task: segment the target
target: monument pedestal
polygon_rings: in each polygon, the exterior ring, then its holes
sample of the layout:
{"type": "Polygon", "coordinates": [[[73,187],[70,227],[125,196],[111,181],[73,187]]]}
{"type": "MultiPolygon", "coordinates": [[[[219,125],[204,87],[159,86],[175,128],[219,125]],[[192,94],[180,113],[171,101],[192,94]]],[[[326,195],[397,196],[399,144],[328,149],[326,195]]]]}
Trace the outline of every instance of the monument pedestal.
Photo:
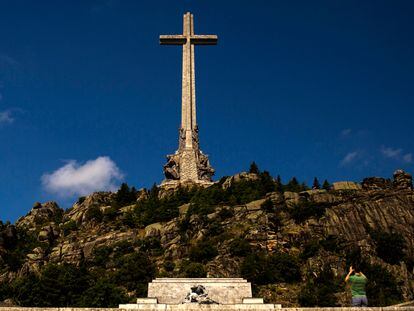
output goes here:
{"type": "Polygon", "coordinates": [[[148,284],[148,298],[138,298],[136,304],[120,304],[119,308],[124,309],[164,311],[178,311],[207,309],[210,310],[226,310],[230,311],[245,310],[252,310],[273,311],[281,308],[281,305],[275,304],[265,304],[262,298],[252,298],[251,284],[242,278],[157,278],[148,284]]]}

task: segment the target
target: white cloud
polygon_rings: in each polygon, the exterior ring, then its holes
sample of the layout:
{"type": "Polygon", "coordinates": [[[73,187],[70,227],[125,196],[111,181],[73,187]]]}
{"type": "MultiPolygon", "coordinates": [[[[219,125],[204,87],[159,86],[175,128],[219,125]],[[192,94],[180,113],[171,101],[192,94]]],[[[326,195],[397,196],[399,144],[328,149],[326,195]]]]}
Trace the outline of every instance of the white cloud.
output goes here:
{"type": "Polygon", "coordinates": [[[0,125],[3,124],[10,124],[14,122],[14,119],[12,115],[12,111],[10,110],[6,110],[4,111],[0,111],[0,125]]]}
{"type": "Polygon", "coordinates": [[[403,156],[403,161],[407,163],[411,163],[413,159],[413,157],[412,153],[408,153],[403,156]]]}
{"type": "Polygon", "coordinates": [[[389,147],[381,146],[381,148],[380,150],[383,155],[388,158],[398,159],[400,156],[402,152],[402,149],[400,148],[396,149],[389,147]]]}
{"type": "Polygon", "coordinates": [[[401,148],[393,148],[389,147],[381,146],[380,150],[382,155],[387,158],[393,159],[401,162],[410,163],[413,161],[413,157],[412,153],[403,153],[403,149],[401,148]]]}
{"type": "Polygon", "coordinates": [[[70,160],[68,163],[51,173],[44,174],[41,178],[43,187],[49,192],[54,193],[61,197],[83,196],[96,191],[112,191],[116,189],[115,182],[122,179],[123,175],[115,163],[108,157],[103,156],[94,160],[90,160],[81,165],[74,160],[70,160]]]}
{"type": "Polygon", "coordinates": [[[352,131],[352,129],[348,128],[347,129],[343,129],[341,132],[341,136],[345,137],[350,135],[352,131]]]}
{"type": "Polygon", "coordinates": [[[19,62],[15,59],[6,54],[0,53],[0,65],[2,64],[10,66],[15,66],[19,65],[19,62]]]}
{"type": "Polygon", "coordinates": [[[118,3],[120,1],[116,0],[101,0],[99,1],[91,7],[91,11],[94,13],[101,13],[110,10],[114,9],[114,8],[118,3]]]}
{"type": "Polygon", "coordinates": [[[346,165],[350,163],[356,159],[359,154],[358,151],[353,151],[355,152],[350,152],[346,154],[344,158],[341,160],[340,164],[342,165],[346,165]]]}

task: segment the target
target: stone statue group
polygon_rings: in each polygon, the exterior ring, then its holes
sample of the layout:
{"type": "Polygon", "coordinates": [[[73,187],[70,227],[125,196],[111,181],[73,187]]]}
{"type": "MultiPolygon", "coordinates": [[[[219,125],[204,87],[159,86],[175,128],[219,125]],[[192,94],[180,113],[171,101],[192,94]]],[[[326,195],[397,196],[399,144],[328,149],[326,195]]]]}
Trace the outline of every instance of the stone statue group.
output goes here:
{"type": "Polygon", "coordinates": [[[210,298],[209,298],[205,288],[203,285],[198,285],[196,286],[191,287],[191,291],[187,294],[183,302],[184,303],[189,303],[208,304],[219,304],[210,298]]]}

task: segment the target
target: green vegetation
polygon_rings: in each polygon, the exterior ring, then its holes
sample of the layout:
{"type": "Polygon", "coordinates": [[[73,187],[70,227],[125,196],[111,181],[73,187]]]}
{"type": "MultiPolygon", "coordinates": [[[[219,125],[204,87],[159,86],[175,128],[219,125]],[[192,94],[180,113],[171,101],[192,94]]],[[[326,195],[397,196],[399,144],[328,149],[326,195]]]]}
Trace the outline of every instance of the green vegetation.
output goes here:
{"type": "Polygon", "coordinates": [[[168,272],[172,272],[175,268],[175,263],[173,261],[167,260],[163,263],[163,265],[164,269],[168,272]]]}
{"type": "Polygon", "coordinates": [[[113,276],[116,283],[125,287],[130,291],[135,291],[135,295],[138,297],[146,297],[147,285],[152,279],[155,275],[156,270],[154,265],[146,253],[138,253],[134,252],[123,256],[116,261],[116,267],[117,269],[113,276]]]}
{"type": "Polygon", "coordinates": [[[260,206],[262,210],[268,213],[271,213],[275,211],[275,207],[273,203],[270,199],[268,199],[262,203],[261,206],[260,206]]]}
{"type": "Polygon", "coordinates": [[[81,296],[78,301],[78,306],[81,307],[97,308],[100,307],[111,307],[116,308],[120,304],[128,302],[128,298],[124,290],[113,283],[109,280],[104,278],[101,278],[94,282],[93,285],[86,289],[84,293],[81,296]]]}
{"type": "Polygon", "coordinates": [[[300,267],[298,258],[284,253],[278,252],[270,255],[263,253],[252,253],[246,257],[241,266],[241,275],[250,281],[255,285],[263,285],[281,282],[296,282],[300,280],[300,267]]]}
{"type": "Polygon", "coordinates": [[[328,181],[328,180],[325,179],[322,185],[322,189],[329,190],[331,189],[331,185],[328,181]]]}
{"type": "Polygon", "coordinates": [[[78,229],[78,227],[75,221],[74,220],[70,220],[66,222],[65,222],[62,227],[62,231],[64,236],[68,236],[66,235],[71,234],[69,233],[78,229]]]}
{"type": "Polygon", "coordinates": [[[315,278],[314,275],[309,275],[306,284],[302,288],[299,294],[298,299],[299,304],[303,307],[332,307],[337,306],[337,300],[335,296],[335,293],[342,289],[340,285],[342,280],[335,276],[329,266],[324,266],[321,272],[315,278]]]}
{"type": "Polygon", "coordinates": [[[314,256],[318,253],[320,249],[320,245],[318,241],[319,240],[311,240],[304,244],[303,249],[303,250],[300,255],[300,259],[305,260],[314,256]]]}
{"type": "Polygon", "coordinates": [[[97,222],[101,222],[103,220],[103,216],[104,216],[101,210],[98,206],[92,206],[88,208],[85,214],[85,218],[87,221],[91,221],[93,220],[97,222]]]}
{"type": "Polygon", "coordinates": [[[68,264],[59,265],[49,264],[42,270],[40,275],[30,274],[24,277],[18,278],[8,287],[7,293],[3,297],[10,297],[21,306],[34,307],[58,307],[77,306],[82,307],[86,306],[93,307],[115,307],[120,303],[127,301],[126,292],[107,279],[97,278],[90,273],[85,267],[78,267],[68,264]]]}
{"type": "Polygon", "coordinates": [[[322,247],[326,251],[336,254],[340,256],[343,256],[344,247],[345,243],[343,239],[335,235],[329,235],[324,238],[320,240],[314,239],[310,240],[303,244],[303,249],[299,257],[303,260],[313,257],[318,254],[319,251],[322,247]]]}
{"type": "Polygon", "coordinates": [[[203,264],[194,262],[184,262],[181,267],[181,273],[182,273],[184,277],[191,278],[201,278],[206,277],[207,273],[203,264]]]}
{"type": "Polygon", "coordinates": [[[298,224],[302,223],[308,219],[312,217],[314,217],[318,219],[324,215],[325,211],[326,208],[330,207],[330,203],[318,203],[310,201],[305,201],[297,204],[293,206],[293,208],[289,211],[291,216],[295,221],[298,224]]]}
{"type": "Polygon", "coordinates": [[[390,264],[399,264],[400,261],[404,261],[405,257],[406,257],[404,251],[406,248],[406,243],[402,235],[398,233],[390,233],[383,231],[378,230],[374,231],[370,230],[370,235],[376,243],[376,252],[378,256],[386,262],[390,264]]]}
{"type": "Polygon", "coordinates": [[[188,190],[180,188],[172,195],[162,199],[158,198],[158,189],[155,184],[150,191],[147,199],[143,199],[136,203],[135,208],[124,216],[123,223],[132,228],[141,228],[153,223],[159,222],[168,221],[178,216],[178,207],[183,204],[188,203],[194,190],[188,190]]]}
{"type": "Polygon", "coordinates": [[[82,197],[79,197],[76,203],[77,204],[79,205],[83,203],[86,199],[86,197],[84,196],[80,196],[82,197]]]}
{"type": "Polygon", "coordinates": [[[65,263],[60,265],[49,264],[42,268],[39,275],[31,274],[17,278],[11,283],[0,283],[0,299],[12,298],[19,306],[44,307],[66,307],[70,306],[87,307],[115,307],[122,303],[129,302],[125,290],[134,291],[136,296],[145,296],[148,282],[152,280],[156,273],[156,268],[146,252],[135,252],[131,242],[124,241],[110,246],[103,246],[95,249],[92,254],[92,259],[79,267],[65,263]]]}
{"type": "Polygon", "coordinates": [[[221,221],[223,221],[234,216],[234,211],[232,209],[228,208],[222,208],[218,213],[218,217],[219,217],[221,221]]]}
{"type": "Polygon", "coordinates": [[[369,302],[370,306],[387,306],[395,304],[402,302],[402,293],[398,287],[398,283],[395,276],[389,272],[383,267],[377,264],[372,265],[367,262],[362,262],[360,265],[361,269],[368,279],[367,288],[366,286],[367,295],[369,298],[369,302]]]}
{"type": "Polygon", "coordinates": [[[111,266],[111,270],[98,270],[104,272],[103,276],[109,280],[113,280],[115,285],[124,287],[129,291],[134,291],[139,296],[146,295],[146,286],[148,282],[152,280],[156,273],[156,269],[153,262],[149,259],[149,251],[160,246],[159,240],[152,238],[148,238],[137,243],[140,248],[140,252],[136,252],[132,243],[128,241],[123,241],[110,246],[104,246],[94,249],[92,256],[92,258],[88,264],[92,267],[97,267],[105,269],[111,266]]]}
{"type": "Polygon", "coordinates": [[[238,237],[231,241],[231,242],[229,246],[231,255],[240,257],[244,257],[251,253],[252,249],[248,241],[240,237],[238,237]]]}
{"type": "Polygon", "coordinates": [[[102,267],[106,267],[106,264],[109,263],[109,257],[113,250],[112,247],[106,246],[100,246],[102,247],[95,248],[93,251],[93,258],[91,261],[93,265],[102,267]]]}
{"type": "Polygon", "coordinates": [[[210,240],[202,239],[204,240],[199,241],[196,245],[192,246],[189,251],[189,257],[191,261],[205,263],[209,261],[219,254],[218,253],[217,246],[210,240]]]}
{"type": "Polygon", "coordinates": [[[298,192],[309,190],[305,183],[299,183],[296,177],[293,177],[287,184],[283,186],[283,191],[298,192]]]}
{"type": "MultiPolygon", "coordinates": [[[[266,193],[277,191],[302,191],[308,189],[304,183],[300,184],[295,177],[286,185],[283,185],[279,175],[276,183],[268,171],[260,171],[256,163],[253,162],[248,171],[257,175],[257,179],[242,178],[236,182],[233,181],[229,186],[223,188],[223,183],[228,178],[224,177],[217,183],[207,188],[180,188],[173,194],[160,199],[158,195],[159,189],[154,185],[146,198],[136,202],[137,196],[137,191],[126,184],[122,184],[120,188],[116,194],[112,204],[113,208],[106,211],[101,218],[99,214],[96,210],[90,212],[94,219],[112,220],[117,217],[116,209],[123,206],[135,204],[135,208],[124,214],[121,220],[123,225],[133,228],[142,228],[152,223],[169,221],[178,216],[178,207],[184,204],[189,203],[188,215],[207,215],[214,212],[216,206],[232,206],[247,203],[264,197],[266,193]]],[[[223,220],[232,216],[233,213],[231,209],[224,209],[219,211],[219,217],[223,220]]],[[[272,208],[269,201],[262,207],[271,212],[272,208]]]]}
{"type": "Polygon", "coordinates": [[[256,163],[254,162],[252,162],[249,169],[249,173],[254,174],[259,174],[260,172],[260,171],[256,163]]]}
{"type": "Polygon", "coordinates": [[[32,250],[37,247],[46,247],[45,243],[40,242],[37,240],[36,233],[28,231],[24,229],[15,227],[14,225],[6,224],[5,225],[1,223],[0,226],[0,237],[2,240],[2,245],[6,251],[1,257],[2,259],[2,265],[0,265],[0,270],[8,270],[16,272],[21,268],[26,258],[26,254],[27,254],[32,250]]]}
{"type": "Polygon", "coordinates": [[[229,187],[225,189],[222,188],[222,184],[223,180],[219,183],[205,189],[199,189],[190,200],[191,206],[189,210],[190,214],[206,215],[214,211],[214,207],[218,205],[230,205],[230,206],[247,203],[264,197],[266,193],[276,191],[276,185],[273,179],[267,171],[259,173],[257,180],[241,179],[240,181],[231,183],[229,187]]]}
{"type": "Polygon", "coordinates": [[[316,178],[318,177],[314,177],[313,183],[312,185],[312,189],[320,189],[320,184],[318,179],[316,178]]]}
{"type": "Polygon", "coordinates": [[[121,207],[130,205],[135,203],[137,199],[137,191],[134,187],[130,188],[127,183],[122,183],[119,189],[116,193],[112,205],[116,207],[121,207]]]}
{"type": "Polygon", "coordinates": [[[336,235],[329,235],[324,238],[324,239],[320,241],[320,245],[327,251],[338,254],[342,254],[346,244],[344,239],[343,238],[336,235]]]}

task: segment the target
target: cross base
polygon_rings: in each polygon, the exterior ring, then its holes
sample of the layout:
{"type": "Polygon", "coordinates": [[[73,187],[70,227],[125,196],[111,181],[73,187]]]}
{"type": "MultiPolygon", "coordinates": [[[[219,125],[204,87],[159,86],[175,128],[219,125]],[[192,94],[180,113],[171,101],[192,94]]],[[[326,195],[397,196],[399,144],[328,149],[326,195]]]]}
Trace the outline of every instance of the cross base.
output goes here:
{"type": "Polygon", "coordinates": [[[165,185],[166,186],[176,187],[179,185],[195,184],[193,185],[206,185],[208,186],[212,184],[211,178],[214,173],[214,169],[210,165],[207,155],[203,154],[198,148],[181,148],[172,155],[167,155],[167,163],[164,167],[164,172],[166,179],[162,182],[161,186],[165,185]]]}

